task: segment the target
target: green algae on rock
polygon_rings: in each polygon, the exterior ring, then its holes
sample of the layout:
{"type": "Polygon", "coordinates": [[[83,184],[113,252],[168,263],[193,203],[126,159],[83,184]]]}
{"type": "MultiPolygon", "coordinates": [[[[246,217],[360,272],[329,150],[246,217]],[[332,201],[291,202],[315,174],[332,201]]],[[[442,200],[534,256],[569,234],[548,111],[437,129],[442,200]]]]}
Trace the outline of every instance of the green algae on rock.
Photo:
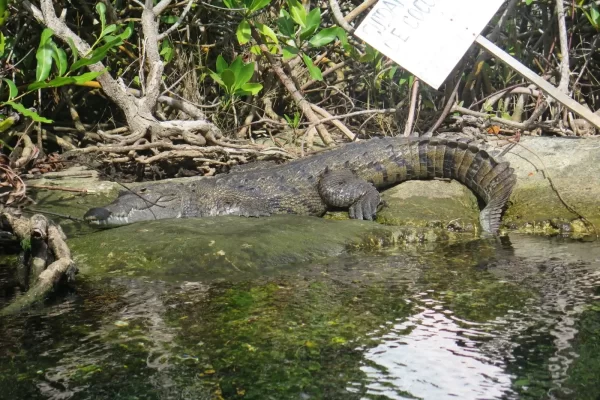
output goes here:
{"type": "Polygon", "coordinates": [[[68,240],[79,266],[81,274],[102,276],[109,272],[132,275],[150,275],[164,279],[215,279],[236,276],[252,276],[265,274],[284,267],[340,255],[356,249],[377,249],[401,243],[418,243],[441,240],[448,241],[461,239],[463,234],[447,232],[441,230],[384,226],[364,221],[333,221],[319,218],[290,215],[283,215],[264,218],[222,217],[150,221],[97,232],[68,240]]]}
{"type": "Polygon", "coordinates": [[[383,192],[382,198],[384,205],[377,215],[377,222],[388,225],[405,226],[427,228],[439,228],[451,231],[476,232],[480,229],[478,220],[479,210],[475,196],[469,189],[455,181],[447,182],[435,180],[431,181],[409,181],[383,192]]]}

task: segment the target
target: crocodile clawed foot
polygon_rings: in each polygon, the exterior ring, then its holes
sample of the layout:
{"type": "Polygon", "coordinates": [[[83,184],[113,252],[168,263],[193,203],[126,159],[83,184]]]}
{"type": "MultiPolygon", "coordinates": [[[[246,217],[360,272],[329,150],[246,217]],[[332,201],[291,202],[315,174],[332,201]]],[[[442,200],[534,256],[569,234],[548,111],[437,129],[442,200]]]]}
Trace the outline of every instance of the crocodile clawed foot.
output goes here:
{"type": "Polygon", "coordinates": [[[380,196],[377,191],[373,190],[366,193],[362,196],[353,204],[349,208],[349,215],[351,219],[375,220],[375,219],[379,203],[380,203],[380,196]]]}

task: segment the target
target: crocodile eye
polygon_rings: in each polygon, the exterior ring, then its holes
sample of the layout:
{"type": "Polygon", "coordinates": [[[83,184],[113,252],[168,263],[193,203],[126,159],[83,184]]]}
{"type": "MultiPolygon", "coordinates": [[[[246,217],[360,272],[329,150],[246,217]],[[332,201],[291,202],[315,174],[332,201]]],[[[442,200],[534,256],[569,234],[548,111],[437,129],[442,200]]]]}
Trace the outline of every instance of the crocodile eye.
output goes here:
{"type": "Polygon", "coordinates": [[[147,188],[141,188],[140,191],[140,193],[145,193],[147,190],[147,188]]]}

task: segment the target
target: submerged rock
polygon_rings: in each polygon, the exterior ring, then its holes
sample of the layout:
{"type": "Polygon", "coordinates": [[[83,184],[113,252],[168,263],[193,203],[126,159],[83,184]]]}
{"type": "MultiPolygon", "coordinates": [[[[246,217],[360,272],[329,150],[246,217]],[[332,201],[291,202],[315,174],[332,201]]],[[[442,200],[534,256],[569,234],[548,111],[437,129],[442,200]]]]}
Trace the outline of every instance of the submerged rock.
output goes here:
{"type": "Polygon", "coordinates": [[[149,221],[101,231],[71,239],[69,244],[75,255],[82,275],[101,275],[113,273],[141,276],[146,275],[165,280],[194,280],[228,278],[235,276],[247,278],[267,274],[271,271],[279,271],[283,268],[339,255],[355,249],[371,249],[398,243],[418,243],[463,238],[460,234],[447,233],[439,229],[418,230],[384,226],[365,221],[334,221],[320,218],[288,215],[282,215],[269,218],[220,217],[149,221]]]}

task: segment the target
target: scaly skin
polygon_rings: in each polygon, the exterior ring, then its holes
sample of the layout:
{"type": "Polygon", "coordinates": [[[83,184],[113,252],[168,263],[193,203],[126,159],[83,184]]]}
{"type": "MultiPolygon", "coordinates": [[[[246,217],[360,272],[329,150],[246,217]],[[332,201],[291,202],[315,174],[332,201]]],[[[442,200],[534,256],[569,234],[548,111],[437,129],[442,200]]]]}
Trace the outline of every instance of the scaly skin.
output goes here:
{"type": "Polygon", "coordinates": [[[380,202],[379,191],[407,180],[441,178],[452,178],[464,184],[487,204],[479,216],[483,231],[494,233],[498,232],[502,211],[517,180],[507,162],[497,162],[483,150],[465,143],[442,139],[381,138],[349,144],[342,147],[281,165],[203,178],[186,183],[164,183],[124,192],[112,203],[104,207],[90,209],[84,217],[89,223],[110,226],[153,219],[215,216],[219,215],[264,216],[276,214],[293,214],[321,216],[329,209],[336,207],[348,208],[351,218],[373,220],[380,202]]]}

